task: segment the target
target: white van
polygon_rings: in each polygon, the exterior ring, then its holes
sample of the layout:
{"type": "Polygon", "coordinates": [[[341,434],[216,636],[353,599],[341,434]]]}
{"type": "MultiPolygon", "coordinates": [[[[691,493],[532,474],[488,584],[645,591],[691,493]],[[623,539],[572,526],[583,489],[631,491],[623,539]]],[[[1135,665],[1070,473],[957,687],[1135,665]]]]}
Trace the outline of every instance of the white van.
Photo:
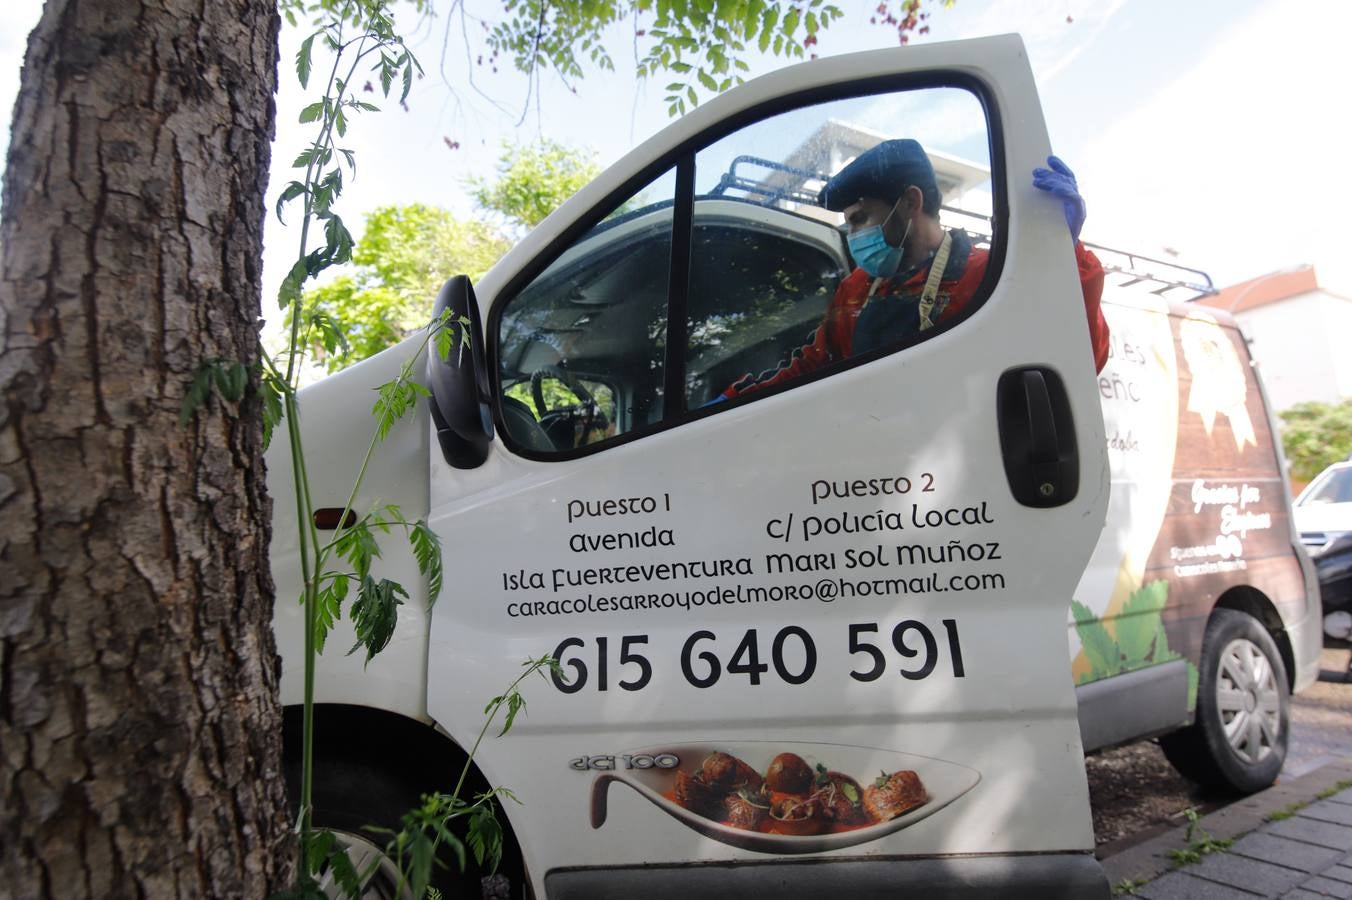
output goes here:
{"type": "MultiPolygon", "coordinates": [[[[1159,570],[1135,505],[1159,506],[1158,490],[1119,487],[1100,405],[1141,346],[1168,357],[1174,318],[1162,312],[1114,349],[1114,364],[1096,377],[1073,258],[1059,204],[1030,185],[1050,148],[1022,42],[1006,36],[817,60],[758,79],[695,110],[615,164],[530,234],[476,286],[455,278],[437,301],[474,321],[471,351],[428,366],[434,402],[394,430],[369,469],[358,509],[392,502],[432,524],[447,555],[447,586],[429,618],[417,614],[427,593],[412,556],[391,544],[378,565],[412,593],[391,645],[369,665],[329,651],[318,678],[316,822],[356,837],[365,825],[390,823],[424,791],[446,789],[483,723],[484,705],[519,673],[523,659],[554,653],[567,674],[528,686],[528,712],[504,738],[484,742],[474,762],[485,783],[508,786],[509,872],[540,898],[743,896],[1107,897],[1108,885],[1094,858],[1078,709],[1096,745],[1135,737],[1112,728],[1110,684],[1138,681],[1174,705],[1135,724],[1148,733],[1190,721],[1186,666],[1215,656],[1139,596],[1158,597],[1159,570]],[[772,393],[709,404],[737,376],[770,367],[804,341],[850,266],[838,218],[814,205],[820,182],[868,146],[890,137],[914,137],[930,152],[947,196],[973,205],[989,238],[986,278],[964,313],[917,336],[837,363],[772,393]],[[1114,521],[1129,513],[1131,565],[1098,542],[1111,496],[1114,521]],[[1144,655],[1134,643],[1102,667],[1103,633],[1123,647],[1153,610],[1159,627],[1144,655]],[[1073,671],[1087,704],[1077,707],[1063,628],[1074,600],[1073,671]]],[[[370,431],[369,390],[394,377],[418,344],[411,340],[305,391],[302,423],[316,505],[342,507],[370,431]]],[[[1203,626],[1213,605],[1254,617],[1288,657],[1278,660],[1251,627],[1223,631],[1222,661],[1253,646],[1272,663],[1278,703],[1311,678],[1309,574],[1292,554],[1282,590],[1263,604],[1252,588],[1187,606],[1203,626]]],[[[1237,485],[1239,507],[1257,512],[1256,484],[1273,535],[1290,538],[1283,493],[1254,476],[1237,485]]],[[[271,550],[279,597],[300,592],[293,529],[277,525],[271,550]]],[[[292,518],[289,460],[280,436],[268,455],[278,524],[292,518]]],[[[300,609],[280,601],[276,629],[285,655],[302,646],[300,609]]],[[[1207,513],[1234,479],[1198,469],[1207,513]]],[[[288,656],[282,686],[295,725],[302,680],[288,656]]],[[[1129,409],[1120,420],[1143,446],[1159,422],[1129,409]]],[[[1250,397],[1255,442],[1274,454],[1263,404],[1250,397]]],[[[1152,368],[1132,381],[1163,404],[1166,378],[1152,368]]],[[[1141,478],[1175,478],[1156,448],[1141,478]]],[[[1191,564],[1212,537],[1173,539],[1191,564]]]]}
{"type": "MultiPolygon", "coordinates": [[[[1157,734],[1168,758],[1186,777],[1211,786],[1246,793],[1271,785],[1282,768],[1287,745],[1289,693],[1308,687],[1318,676],[1321,637],[1318,583],[1292,520],[1290,495],[1276,430],[1243,335],[1228,314],[1199,304],[1171,302],[1157,293],[1158,278],[1143,291],[1108,288],[1103,309],[1111,331],[1110,359],[1098,378],[1113,486],[1106,526],[1076,592],[1071,615],[1072,673],[1077,685],[1082,739],[1086,751],[1157,734]]],[[[1146,279],[1135,273],[1109,280],[1124,283],[1146,279]]]]}

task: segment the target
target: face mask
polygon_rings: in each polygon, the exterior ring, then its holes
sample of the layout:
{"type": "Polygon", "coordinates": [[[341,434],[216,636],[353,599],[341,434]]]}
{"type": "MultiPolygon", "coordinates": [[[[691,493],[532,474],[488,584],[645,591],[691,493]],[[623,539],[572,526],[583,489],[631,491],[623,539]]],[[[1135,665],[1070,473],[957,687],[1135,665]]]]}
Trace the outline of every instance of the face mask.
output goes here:
{"type": "Polygon", "coordinates": [[[900,247],[892,247],[884,237],[885,220],[883,224],[864,229],[848,236],[847,241],[850,252],[858,265],[871,276],[887,278],[895,274],[900,266],[903,257],[905,241],[909,235],[912,222],[908,220],[905,233],[902,238],[900,247]]]}

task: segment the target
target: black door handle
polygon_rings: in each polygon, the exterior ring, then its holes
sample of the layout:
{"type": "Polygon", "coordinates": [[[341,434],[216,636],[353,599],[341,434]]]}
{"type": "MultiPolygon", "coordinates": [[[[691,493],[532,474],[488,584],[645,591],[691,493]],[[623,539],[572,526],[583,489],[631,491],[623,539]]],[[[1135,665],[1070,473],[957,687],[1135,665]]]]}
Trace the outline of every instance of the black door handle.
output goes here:
{"type": "Polygon", "coordinates": [[[1040,508],[1059,506],[1072,500],[1078,492],[1079,463],[1073,419],[1063,381],[1057,373],[1048,367],[1031,366],[1010,369],[1001,375],[997,389],[997,416],[1004,466],[1012,494],[1023,505],[1040,508]]]}

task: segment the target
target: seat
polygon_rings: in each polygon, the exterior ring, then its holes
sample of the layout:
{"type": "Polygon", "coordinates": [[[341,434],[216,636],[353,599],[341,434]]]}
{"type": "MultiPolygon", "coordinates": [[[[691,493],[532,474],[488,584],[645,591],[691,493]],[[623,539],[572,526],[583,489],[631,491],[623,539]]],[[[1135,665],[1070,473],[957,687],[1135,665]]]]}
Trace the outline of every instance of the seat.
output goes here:
{"type": "Polygon", "coordinates": [[[555,452],[558,448],[537,421],[529,408],[524,402],[506,395],[501,395],[500,402],[504,428],[514,442],[528,450],[539,452],[555,452]]]}

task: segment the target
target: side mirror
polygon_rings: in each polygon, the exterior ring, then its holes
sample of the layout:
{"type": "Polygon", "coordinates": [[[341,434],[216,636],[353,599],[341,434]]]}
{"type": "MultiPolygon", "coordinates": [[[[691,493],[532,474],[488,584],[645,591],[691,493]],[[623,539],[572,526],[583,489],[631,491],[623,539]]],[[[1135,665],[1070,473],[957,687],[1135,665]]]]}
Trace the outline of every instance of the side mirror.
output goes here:
{"type": "Polygon", "coordinates": [[[469,325],[457,330],[457,340],[447,360],[442,360],[433,348],[429,348],[426,374],[431,396],[429,405],[439,444],[446,462],[455,468],[472,469],[484,464],[494,435],[490,402],[489,383],[483,334],[477,302],[468,276],[458,275],[448,280],[439,291],[434,308],[434,318],[440,318],[447,309],[456,321],[468,320],[469,325]]]}

